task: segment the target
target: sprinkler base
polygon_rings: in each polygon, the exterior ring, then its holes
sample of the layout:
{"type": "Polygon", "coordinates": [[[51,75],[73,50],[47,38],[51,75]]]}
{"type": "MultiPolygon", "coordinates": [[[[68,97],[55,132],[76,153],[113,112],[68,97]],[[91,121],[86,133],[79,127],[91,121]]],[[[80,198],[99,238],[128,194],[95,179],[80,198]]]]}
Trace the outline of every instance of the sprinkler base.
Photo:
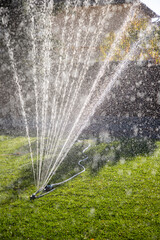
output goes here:
{"type": "Polygon", "coordinates": [[[43,196],[54,190],[53,185],[46,185],[46,186],[43,190],[41,189],[39,190],[35,193],[30,196],[30,200],[34,200],[43,196]],[[38,194],[40,195],[37,195],[38,194]]]}
{"type": "Polygon", "coordinates": [[[36,195],[34,194],[33,194],[30,196],[30,200],[35,200],[36,199],[36,195]]]}

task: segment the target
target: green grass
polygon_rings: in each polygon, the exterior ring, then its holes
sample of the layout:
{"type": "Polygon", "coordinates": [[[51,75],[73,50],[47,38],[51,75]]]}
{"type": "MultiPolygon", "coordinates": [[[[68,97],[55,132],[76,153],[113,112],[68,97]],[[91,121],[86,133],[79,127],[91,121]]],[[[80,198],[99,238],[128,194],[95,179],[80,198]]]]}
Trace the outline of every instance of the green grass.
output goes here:
{"type": "MultiPolygon", "coordinates": [[[[88,168],[83,174],[62,186],[58,188],[47,196],[34,201],[30,201],[29,197],[35,190],[33,183],[33,178],[28,151],[26,146],[27,142],[26,138],[22,137],[15,138],[2,136],[0,138],[0,239],[38,239],[53,240],[57,239],[66,240],[93,239],[98,240],[111,240],[128,239],[141,240],[160,239],[160,193],[159,189],[160,177],[160,142],[156,142],[150,154],[145,150],[134,152],[134,148],[136,144],[124,144],[123,142],[119,145],[116,143],[108,145],[102,144],[94,147],[88,151],[91,161],[87,164],[88,168]],[[92,171],[96,153],[99,158],[103,158],[103,163],[98,167],[98,171],[92,171]],[[108,159],[112,159],[111,164],[106,164],[108,159]],[[122,151],[126,146],[126,150],[122,151]]],[[[68,163],[69,157],[66,161],[68,163]]]]}

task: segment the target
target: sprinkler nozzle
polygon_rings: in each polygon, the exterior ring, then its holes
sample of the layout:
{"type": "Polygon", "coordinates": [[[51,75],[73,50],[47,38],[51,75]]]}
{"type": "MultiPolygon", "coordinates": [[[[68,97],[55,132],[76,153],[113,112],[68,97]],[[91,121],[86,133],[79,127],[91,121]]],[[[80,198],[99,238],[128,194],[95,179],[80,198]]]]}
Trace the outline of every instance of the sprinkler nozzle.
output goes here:
{"type": "Polygon", "coordinates": [[[34,194],[33,194],[30,196],[30,200],[32,200],[36,199],[36,195],[34,194]]]}

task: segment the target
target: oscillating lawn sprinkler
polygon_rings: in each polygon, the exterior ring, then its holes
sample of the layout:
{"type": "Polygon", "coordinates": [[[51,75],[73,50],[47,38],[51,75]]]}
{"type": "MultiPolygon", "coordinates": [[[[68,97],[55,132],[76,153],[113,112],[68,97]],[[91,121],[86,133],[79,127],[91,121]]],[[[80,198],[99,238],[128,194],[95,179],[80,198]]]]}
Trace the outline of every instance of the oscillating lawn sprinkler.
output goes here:
{"type": "Polygon", "coordinates": [[[46,185],[46,186],[42,191],[41,189],[39,190],[35,193],[30,196],[30,200],[34,200],[41,197],[45,195],[51,191],[55,190],[54,189],[53,186],[55,185],[53,184],[51,185],[46,185]],[[40,195],[36,195],[39,193],[41,192],[41,194],[40,195]]]}
{"type": "MultiPolygon", "coordinates": [[[[30,196],[30,200],[34,200],[38,198],[42,197],[51,192],[55,190],[56,188],[54,187],[56,187],[67,182],[75,177],[79,175],[85,171],[85,167],[80,163],[84,161],[85,161],[89,158],[88,157],[87,155],[86,157],[78,162],[78,165],[82,168],[84,169],[82,171],[67,179],[61,182],[53,184],[47,185],[42,189],[40,189],[35,193],[30,196]],[[38,194],[39,192],[39,196],[38,194]]],[[[89,146],[83,150],[83,154],[90,146],[90,143],[89,146]]]]}

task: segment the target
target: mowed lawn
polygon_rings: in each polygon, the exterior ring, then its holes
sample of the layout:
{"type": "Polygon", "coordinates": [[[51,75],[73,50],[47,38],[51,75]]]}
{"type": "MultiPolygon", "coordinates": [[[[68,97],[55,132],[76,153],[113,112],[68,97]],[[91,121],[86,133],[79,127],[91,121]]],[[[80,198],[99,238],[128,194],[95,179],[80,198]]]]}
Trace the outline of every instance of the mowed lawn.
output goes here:
{"type": "Polygon", "coordinates": [[[128,160],[123,157],[115,164],[107,164],[100,168],[96,173],[92,173],[88,164],[86,172],[60,187],[51,193],[44,197],[30,202],[29,197],[35,190],[33,182],[33,176],[31,168],[31,161],[26,147],[27,143],[27,139],[23,137],[15,137],[0,136],[0,239],[19,239],[72,240],[86,239],[89,240],[117,240],[121,239],[148,240],[152,239],[155,240],[160,240],[160,143],[156,141],[156,147],[152,154],[135,156],[128,160]]]}

